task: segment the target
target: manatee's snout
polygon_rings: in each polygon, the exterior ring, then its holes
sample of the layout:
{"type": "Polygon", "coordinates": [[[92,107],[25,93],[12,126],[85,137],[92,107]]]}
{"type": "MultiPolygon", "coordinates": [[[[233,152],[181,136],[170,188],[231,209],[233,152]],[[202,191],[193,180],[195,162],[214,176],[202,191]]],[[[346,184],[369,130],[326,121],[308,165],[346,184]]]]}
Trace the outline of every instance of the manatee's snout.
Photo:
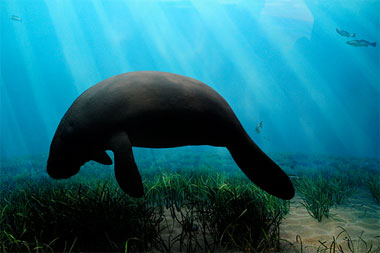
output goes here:
{"type": "Polygon", "coordinates": [[[47,172],[49,176],[55,179],[65,179],[70,177],[78,173],[81,166],[85,163],[84,158],[79,159],[78,155],[79,151],[68,142],[63,141],[59,135],[55,135],[51,144],[47,165],[47,172]]]}
{"type": "Polygon", "coordinates": [[[47,172],[49,175],[51,177],[55,179],[65,179],[70,177],[78,173],[80,169],[80,166],[75,166],[71,164],[61,164],[49,163],[48,161],[47,168],[47,172]]]}
{"type": "Polygon", "coordinates": [[[78,173],[80,169],[81,165],[85,164],[84,163],[80,163],[72,154],[64,153],[63,154],[58,152],[50,152],[49,157],[47,163],[47,172],[49,176],[55,179],[65,179],[70,177],[78,173]]]}

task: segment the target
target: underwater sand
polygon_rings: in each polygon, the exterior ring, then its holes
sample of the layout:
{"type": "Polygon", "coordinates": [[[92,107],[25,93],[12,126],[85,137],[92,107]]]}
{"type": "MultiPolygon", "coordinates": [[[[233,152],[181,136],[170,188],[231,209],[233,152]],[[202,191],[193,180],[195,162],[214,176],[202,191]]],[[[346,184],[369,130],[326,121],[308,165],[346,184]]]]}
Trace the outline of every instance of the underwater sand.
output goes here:
{"type": "MultiPolygon", "coordinates": [[[[333,241],[333,237],[337,238],[337,242],[341,245],[343,250],[348,250],[348,245],[346,240],[347,236],[346,232],[341,233],[343,228],[347,231],[352,240],[355,252],[367,252],[363,243],[359,240],[359,236],[367,243],[368,249],[372,243],[374,249],[380,246],[380,206],[375,203],[369,192],[364,189],[360,189],[349,199],[348,204],[342,205],[337,208],[330,208],[330,218],[324,218],[319,222],[308,214],[307,210],[301,203],[301,198],[297,195],[291,202],[289,214],[285,217],[280,228],[280,234],[282,241],[282,249],[288,253],[299,252],[300,244],[295,237],[301,236],[303,247],[303,252],[316,252],[330,246],[333,241]],[[294,244],[291,247],[289,243],[294,244]],[[326,247],[321,244],[324,243],[326,247]]],[[[166,210],[166,219],[170,228],[163,231],[163,238],[167,239],[176,237],[181,234],[182,228],[180,224],[172,220],[169,210],[166,210]]],[[[179,243],[174,243],[173,248],[174,251],[180,251],[179,243]]],[[[198,242],[202,242],[201,234],[199,234],[198,242]]],[[[217,252],[223,252],[220,248],[217,252]]]]}
{"type": "MultiPolygon", "coordinates": [[[[300,234],[305,252],[316,252],[317,248],[323,249],[325,248],[319,241],[323,242],[329,248],[333,240],[333,236],[337,237],[342,230],[341,227],[347,231],[354,243],[355,252],[363,252],[365,244],[359,242],[359,236],[368,243],[372,242],[373,246],[380,246],[380,206],[375,203],[369,192],[363,189],[360,189],[349,199],[348,204],[341,205],[337,208],[330,208],[330,218],[324,218],[319,222],[308,214],[307,209],[301,204],[301,200],[298,195],[291,201],[290,212],[284,219],[280,228],[280,236],[281,238],[297,245],[299,250],[299,243],[296,242],[296,236],[300,234]]],[[[342,233],[337,240],[344,250],[347,250],[346,233],[342,233]]],[[[297,252],[293,249],[289,249],[285,252],[297,252]]]]}

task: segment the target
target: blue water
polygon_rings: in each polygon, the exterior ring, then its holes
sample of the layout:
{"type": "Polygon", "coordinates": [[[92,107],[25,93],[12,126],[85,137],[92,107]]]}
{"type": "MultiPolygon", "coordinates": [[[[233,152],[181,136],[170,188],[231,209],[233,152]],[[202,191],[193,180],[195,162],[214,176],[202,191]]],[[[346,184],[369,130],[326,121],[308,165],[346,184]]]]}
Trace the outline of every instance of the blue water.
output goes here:
{"type": "Polygon", "coordinates": [[[356,34],[356,38],[380,43],[380,0],[355,1],[256,0],[252,1],[234,0],[111,0],[107,1],[49,0],[0,0],[0,53],[1,61],[0,90],[1,97],[0,118],[0,153],[2,159],[35,154],[47,154],[52,137],[62,116],[77,96],[94,84],[113,75],[140,70],[153,70],[171,72],[192,77],[208,84],[218,91],[229,103],[254,141],[266,152],[299,152],[377,158],[379,154],[379,114],[379,83],[379,47],[354,47],[345,43],[352,38],[341,37],[334,29],[339,28],[356,34]],[[264,125],[259,135],[254,129],[261,120],[264,125]],[[10,19],[11,14],[21,17],[21,22],[10,19]]]}

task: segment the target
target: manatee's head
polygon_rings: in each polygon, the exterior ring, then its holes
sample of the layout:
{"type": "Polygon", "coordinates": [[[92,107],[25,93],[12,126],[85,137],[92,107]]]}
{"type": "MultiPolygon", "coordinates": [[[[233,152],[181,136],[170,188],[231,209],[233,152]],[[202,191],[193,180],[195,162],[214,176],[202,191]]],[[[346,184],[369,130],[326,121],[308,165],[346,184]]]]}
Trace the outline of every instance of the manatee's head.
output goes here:
{"type": "Polygon", "coordinates": [[[64,140],[59,136],[55,136],[51,144],[50,148],[49,157],[47,163],[47,171],[50,177],[57,179],[63,179],[68,178],[78,173],[81,166],[89,160],[84,158],[87,157],[83,154],[83,150],[81,151],[79,147],[70,141],[64,140]]]}

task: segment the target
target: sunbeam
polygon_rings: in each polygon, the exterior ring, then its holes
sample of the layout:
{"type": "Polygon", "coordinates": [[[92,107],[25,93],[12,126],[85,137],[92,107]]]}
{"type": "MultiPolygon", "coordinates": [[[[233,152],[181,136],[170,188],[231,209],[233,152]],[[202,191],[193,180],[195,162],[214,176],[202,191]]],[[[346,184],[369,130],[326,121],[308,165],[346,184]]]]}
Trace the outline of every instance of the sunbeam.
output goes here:
{"type": "MultiPolygon", "coordinates": [[[[94,59],[90,51],[90,44],[85,33],[84,33],[80,24],[79,19],[72,1],[45,0],[45,3],[49,11],[49,16],[54,27],[67,63],[68,64],[74,80],[76,89],[78,90],[78,94],[82,92],[91,85],[96,82],[101,80],[100,74],[94,59]]],[[[94,15],[92,16],[80,17],[88,22],[91,22],[90,18],[98,18],[94,15]]]]}
{"type": "MultiPolygon", "coordinates": [[[[2,59],[4,85],[9,86],[7,107],[18,103],[16,89],[10,85],[22,84],[22,98],[29,98],[24,102],[34,109],[30,114],[36,119],[32,126],[39,126],[39,133],[46,149],[61,116],[76,97],[90,86],[106,78],[120,73],[144,70],[151,70],[171,72],[195,78],[210,85],[226,98],[248,132],[260,146],[269,151],[301,151],[376,156],[379,151],[379,138],[377,131],[379,124],[379,66],[378,47],[358,48],[346,44],[347,39],[336,33],[335,28],[346,29],[357,34],[357,38],[375,41],[379,36],[379,15],[372,7],[377,5],[374,1],[356,2],[317,3],[307,0],[262,0],[253,2],[222,0],[201,1],[197,0],[185,1],[176,0],[82,1],[39,0],[32,4],[21,5],[21,0],[3,5],[2,12],[5,16],[20,15],[20,20],[9,19],[2,23],[2,47],[9,60],[2,59]],[[263,128],[260,133],[255,132],[256,125],[263,120],[263,128]],[[20,75],[12,76],[10,69],[19,69],[20,75]]],[[[18,113],[20,106],[13,107],[15,121],[22,121],[26,113],[18,113]]],[[[31,137],[20,134],[26,141],[31,137]]]]}

